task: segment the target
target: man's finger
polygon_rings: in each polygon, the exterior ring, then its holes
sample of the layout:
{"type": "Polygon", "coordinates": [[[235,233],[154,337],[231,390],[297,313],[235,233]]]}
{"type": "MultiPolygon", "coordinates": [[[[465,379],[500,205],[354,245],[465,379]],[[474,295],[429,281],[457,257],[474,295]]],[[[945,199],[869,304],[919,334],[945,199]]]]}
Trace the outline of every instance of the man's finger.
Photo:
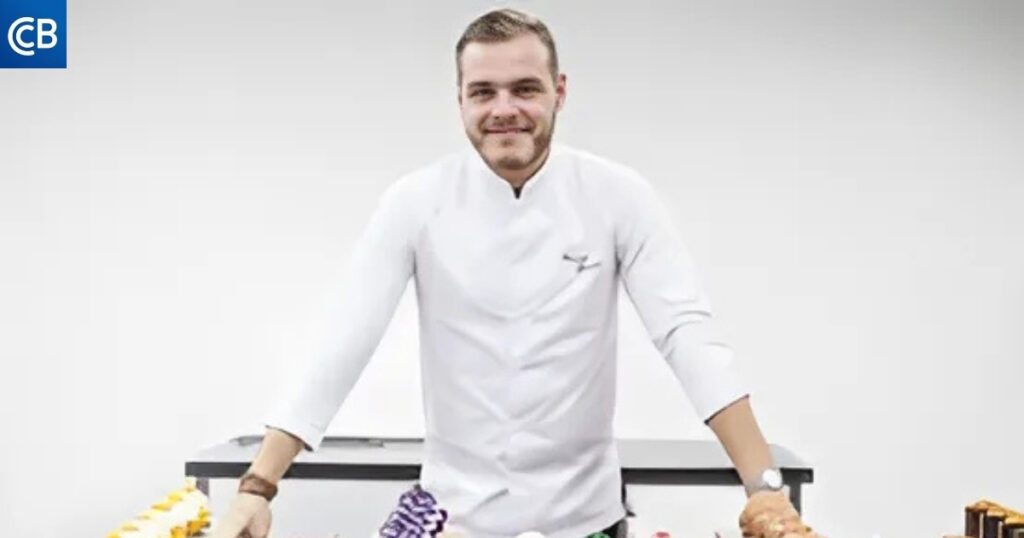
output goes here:
{"type": "Polygon", "coordinates": [[[245,528],[247,522],[243,521],[241,517],[227,517],[219,523],[214,531],[209,538],[251,538],[245,528]]]}

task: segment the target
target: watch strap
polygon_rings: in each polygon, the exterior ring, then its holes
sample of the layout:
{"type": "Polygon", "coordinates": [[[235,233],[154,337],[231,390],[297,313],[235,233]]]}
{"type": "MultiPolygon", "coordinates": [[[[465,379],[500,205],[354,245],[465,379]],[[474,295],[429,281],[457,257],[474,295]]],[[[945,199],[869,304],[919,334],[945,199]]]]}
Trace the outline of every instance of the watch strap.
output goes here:
{"type": "Polygon", "coordinates": [[[257,495],[265,498],[268,502],[273,500],[278,491],[277,485],[264,478],[252,473],[247,473],[240,478],[238,489],[238,493],[247,493],[257,495]]]}

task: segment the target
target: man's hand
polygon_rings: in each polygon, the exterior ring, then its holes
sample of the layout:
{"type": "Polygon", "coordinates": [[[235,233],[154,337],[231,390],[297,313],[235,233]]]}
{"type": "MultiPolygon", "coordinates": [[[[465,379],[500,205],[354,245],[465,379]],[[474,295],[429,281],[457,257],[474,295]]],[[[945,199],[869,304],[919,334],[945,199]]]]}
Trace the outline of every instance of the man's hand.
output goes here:
{"type": "Polygon", "coordinates": [[[749,499],[740,517],[739,522],[742,533],[745,538],[818,538],[819,535],[801,521],[799,514],[783,492],[763,491],[752,494],[749,499]]]}
{"type": "Polygon", "coordinates": [[[271,519],[271,514],[268,501],[261,496],[248,493],[239,493],[225,515],[221,518],[209,538],[266,538],[270,531],[271,519]]]}

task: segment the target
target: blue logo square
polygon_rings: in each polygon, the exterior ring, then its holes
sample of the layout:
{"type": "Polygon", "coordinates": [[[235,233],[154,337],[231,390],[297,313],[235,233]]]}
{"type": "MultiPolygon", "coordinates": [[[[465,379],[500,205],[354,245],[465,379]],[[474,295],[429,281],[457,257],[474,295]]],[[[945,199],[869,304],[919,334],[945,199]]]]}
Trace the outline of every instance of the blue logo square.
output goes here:
{"type": "Polygon", "coordinates": [[[0,68],[67,68],[67,0],[0,0],[0,62],[0,68]]]}

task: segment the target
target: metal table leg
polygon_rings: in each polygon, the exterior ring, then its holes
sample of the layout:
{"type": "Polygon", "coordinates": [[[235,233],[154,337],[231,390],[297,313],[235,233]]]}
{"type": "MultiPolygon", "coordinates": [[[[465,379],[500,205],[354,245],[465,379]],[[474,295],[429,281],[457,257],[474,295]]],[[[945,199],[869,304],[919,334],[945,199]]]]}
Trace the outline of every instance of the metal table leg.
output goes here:
{"type": "Polygon", "coordinates": [[[788,484],[789,490],[789,497],[791,502],[797,511],[798,513],[802,513],[802,507],[801,484],[800,482],[793,482],[788,484]]]}

